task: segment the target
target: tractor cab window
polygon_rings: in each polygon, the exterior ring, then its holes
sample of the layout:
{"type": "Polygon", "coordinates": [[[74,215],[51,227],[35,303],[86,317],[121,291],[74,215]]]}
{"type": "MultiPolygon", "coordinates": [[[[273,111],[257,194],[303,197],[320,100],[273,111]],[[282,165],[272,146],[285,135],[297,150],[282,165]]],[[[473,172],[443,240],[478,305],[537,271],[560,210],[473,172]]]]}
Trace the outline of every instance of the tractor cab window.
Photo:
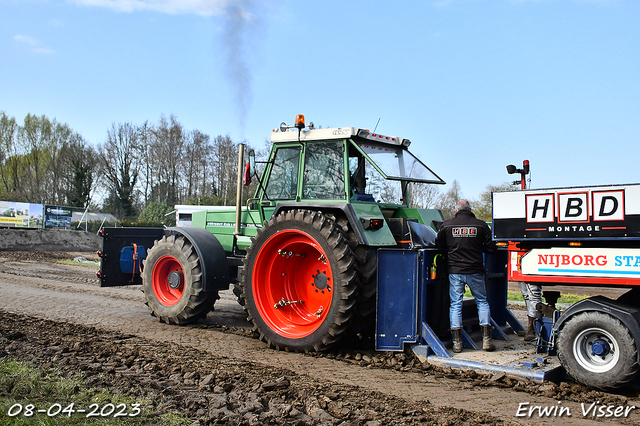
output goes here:
{"type": "Polygon", "coordinates": [[[359,139],[353,141],[349,146],[350,197],[352,201],[372,201],[385,203],[402,204],[406,202],[403,198],[402,182],[417,182],[429,184],[444,184],[442,180],[410,152],[403,147],[380,143],[365,141],[359,139]]]}
{"type": "Polygon", "coordinates": [[[402,147],[376,143],[372,143],[368,142],[358,142],[358,146],[378,167],[387,178],[393,180],[402,180],[440,184],[444,183],[439,177],[410,152],[402,147]]]}
{"type": "Polygon", "coordinates": [[[333,142],[311,143],[306,145],[305,152],[305,163],[302,193],[302,197],[306,199],[337,199],[344,200],[346,196],[345,190],[344,173],[344,144],[341,140],[337,142],[333,142]]]}
{"type": "Polygon", "coordinates": [[[349,158],[350,181],[351,189],[350,197],[352,201],[363,201],[402,204],[402,193],[399,181],[386,180],[363,156],[355,154],[349,158]]]}
{"type": "Polygon", "coordinates": [[[297,192],[300,151],[300,146],[292,147],[278,148],[275,154],[268,182],[266,186],[265,193],[267,198],[273,200],[292,200],[296,198],[297,192]]]}
{"type": "Polygon", "coordinates": [[[402,193],[399,181],[386,180],[366,158],[351,144],[349,150],[349,161],[348,159],[350,178],[350,199],[353,201],[363,201],[402,204],[402,193]]]}

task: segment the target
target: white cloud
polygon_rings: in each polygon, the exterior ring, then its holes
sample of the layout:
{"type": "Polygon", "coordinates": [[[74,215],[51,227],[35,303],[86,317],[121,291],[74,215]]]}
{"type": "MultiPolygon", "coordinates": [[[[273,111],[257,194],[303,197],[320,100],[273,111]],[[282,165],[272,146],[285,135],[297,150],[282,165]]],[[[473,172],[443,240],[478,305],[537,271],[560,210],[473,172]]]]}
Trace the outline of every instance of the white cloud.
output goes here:
{"type": "MultiPolygon", "coordinates": [[[[437,8],[443,8],[448,7],[454,4],[459,4],[464,3],[475,2],[477,3],[483,1],[489,3],[495,0],[432,0],[432,5],[437,8]]],[[[504,0],[507,2],[516,4],[533,3],[556,3],[561,0],[504,0]]],[[[577,3],[583,3],[612,4],[619,3],[621,0],[571,0],[572,2],[577,3]]]]}
{"type": "Polygon", "coordinates": [[[575,2],[580,3],[589,3],[608,4],[614,4],[619,3],[619,0],[574,0],[575,2]]]}
{"type": "Polygon", "coordinates": [[[64,22],[61,20],[56,18],[52,18],[50,22],[51,27],[55,27],[59,28],[64,27],[64,22]]]}
{"type": "Polygon", "coordinates": [[[13,40],[20,42],[28,44],[31,46],[35,46],[39,43],[38,40],[32,37],[23,35],[15,35],[13,40]]]}
{"type": "Polygon", "coordinates": [[[44,47],[42,47],[40,41],[37,39],[29,36],[23,35],[14,35],[14,40],[20,43],[24,43],[30,46],[32,51],[39,54],[54,54],[55,50],[44,47]]]}
{"type": "Polygon", "coordinates": [[[55,50],[47,48],[38,47],[38,48],[31,49],[35,52],[41,54],[54,54],[55,52],[55,50]]]}
{"type": "MultiPolygon", "coordinates": [[[[618,0],[571,0],[575,3],[592,3],[605,4],[609,3],[610,4],[617,3],[620,1],[618,0]]],[[[535,3],[552,2],[556,2],[559,0],[508,0],[512,3],[520,4],[527,3],[535,3]]]]}
{"type": "Polygon", "coordinates": [[[147,10],[170,14],[197,14],[202,16],[221,15],[234,0],[66,0],[70,3],[78,5],[90,6],[107,8],[122,12],[131,12],[141,10],[147,10]]]}

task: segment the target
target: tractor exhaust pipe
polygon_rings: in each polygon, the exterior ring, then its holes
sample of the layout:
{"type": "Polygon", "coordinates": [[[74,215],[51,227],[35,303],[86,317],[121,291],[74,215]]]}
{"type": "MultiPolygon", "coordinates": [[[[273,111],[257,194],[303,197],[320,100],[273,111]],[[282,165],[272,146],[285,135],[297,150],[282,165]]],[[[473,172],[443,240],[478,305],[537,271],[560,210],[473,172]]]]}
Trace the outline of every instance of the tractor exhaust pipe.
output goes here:
{"type": "Polygon", "coordinates": [[[245,145],[241,143],[239,146],[238,173],[237,180],[236,207],[236,216],[235,225],[234,240],[237,240],[237,236],[240,236],[241,224],[242,193],[244,164],[244,153],[245,145]]]}

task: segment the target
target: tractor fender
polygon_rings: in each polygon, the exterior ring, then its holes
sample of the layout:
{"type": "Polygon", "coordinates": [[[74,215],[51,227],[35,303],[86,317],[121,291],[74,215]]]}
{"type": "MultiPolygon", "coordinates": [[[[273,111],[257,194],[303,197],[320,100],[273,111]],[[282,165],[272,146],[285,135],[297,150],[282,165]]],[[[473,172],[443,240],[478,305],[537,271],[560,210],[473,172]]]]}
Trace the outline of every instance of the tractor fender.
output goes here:
{"type": "Polygon", "coordinates": [[[334,212],[340,212],[348,221],[351,229],[353,230],[358,243],[362,245],[369,245],[369,243],[356,214],[351,204],[345,203],[331,203],[323,202],[311,203],[289,202],[281,202],[283,203],[278,203],[273,214],[275,216],[281,212],[296,209],[306,209],[318,211],[325,213],[334,212]]]}
{"type": "Polygon", "coordinates": [[[187,239],[195,249],[202,265],[203,285],[204,291],[215,291],[228,289],[231,281],[229,274],[229,267],[225,251],[217,238],[210,232],[202,228],[182,227],[173,227],[165,229],[165,235],[180,235],[187,239]]]}
{"type": "Polygon", "coordinates": [[[556,334],[563,324],[569,319],[578,313],[587,312],[602,312],[610,315],[616,318],[624,324],[629,330],[632,335],[638,350],[638,361],[640,364],[640,308],[616,301],[603,296],[595,296],[575,303],[562,313],[556,322],[553,327],[553,334],[556,334]]]}

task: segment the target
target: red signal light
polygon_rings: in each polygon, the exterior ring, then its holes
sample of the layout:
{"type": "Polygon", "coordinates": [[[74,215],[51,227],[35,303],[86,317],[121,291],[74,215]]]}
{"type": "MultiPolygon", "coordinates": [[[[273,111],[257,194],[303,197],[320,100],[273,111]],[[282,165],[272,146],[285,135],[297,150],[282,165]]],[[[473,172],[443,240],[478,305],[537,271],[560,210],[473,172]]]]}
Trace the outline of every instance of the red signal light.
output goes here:
{"type": "Polygon", "coordinates": [[[361,217],[360,220],[363,225],[364,230],[377,230],[382,228],[384,224],[384,219],[380,218],[369,218],[361,217]]]}
{"type": "Polygon", "coordinates": [[[376,230],[377,230],[383,227],[384,221],[383,219],[371,219],[370,221],[371,225],[371,229],[376,230]]]}

